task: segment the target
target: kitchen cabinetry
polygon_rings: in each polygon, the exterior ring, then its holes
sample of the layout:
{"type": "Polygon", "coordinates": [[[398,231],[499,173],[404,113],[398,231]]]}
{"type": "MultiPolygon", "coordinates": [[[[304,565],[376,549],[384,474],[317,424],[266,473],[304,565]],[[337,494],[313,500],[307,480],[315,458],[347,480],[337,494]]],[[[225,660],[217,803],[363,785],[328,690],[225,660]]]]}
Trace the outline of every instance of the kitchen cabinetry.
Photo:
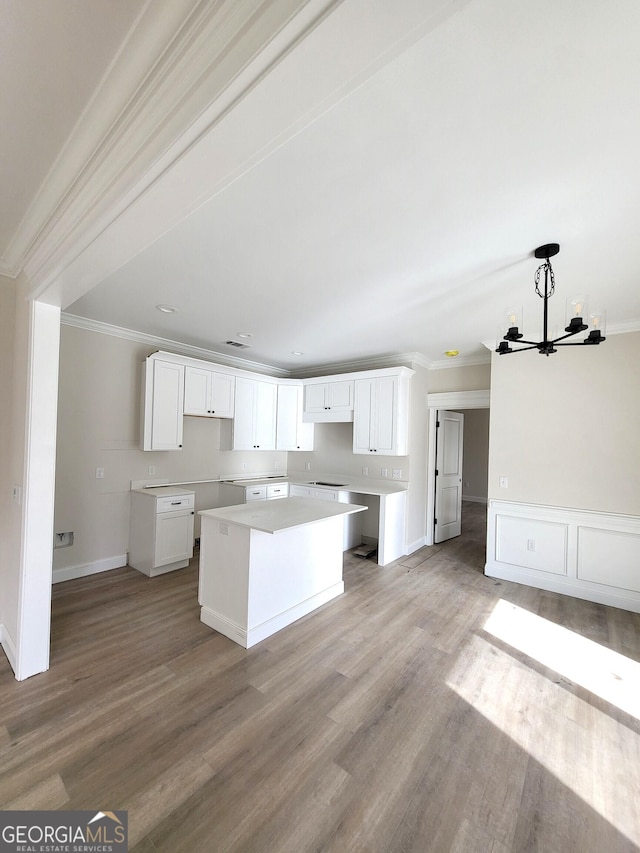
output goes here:
{"type": "Polygon", "coordinates": [[[222,505],[228,506],[257,501],[271,500],[289,497],[289,484],[285,481],[280,481],[276,483],[268,483],[257,481],[252,483],[222,483],[220,489],[220,496],[222,500],[222,505]]]}
{"type": "Polygon", "coordinates": [[[227,418],[233,418],[234,411],[235,376],[218,372],[204,368],[188,365],[185,369],[184,404],[184,414],[193,416],[227,418]]]}
{"type": "Polygon", "coordinates": [[[141,449],[146,451],[157,450],[178,450],[182,449],[183,427],[183,406],[185,365],[151,355],[142,366],[141,449]]]}
{"type": "Polygon", "coordinates": [[[234,417],[230,444],[227,436],[221,435],[221,448],[237,450],[276,450],[276,417],[277,383],[242,377],[237,377],[236,382],[234,417]]]}
{"type": "Polygon", "coordinates": [[[409,376],[398,370],[396,374],[355,380],[353,452],[358,454],[407,455],[408,451],[409,398],[408,393],[409,376]]]}
{"type": "Polygon", "coordinates": [[[353,420],[354,400],[354,380],[338,380],[326,382],[305,382],[304,413],[303,418],[305,422],[347,422],[353,420]]]}
{"type": "Polygon", "coordinates": [[[130,537],[128,565],[151,577],[188,566],[193,553],[194,513],[195,492],[173,487],[159,487],[155,488],[131,491],[130,537]]]}
{"type": "Polygon", "coordinates": [[[277,394],[276,437],[276,449],[284,451],[313,451],[314,428],[313,423],[303,423],[303,395],[304,389],[302,384],[289,384],[279,383],[277,394]]]}

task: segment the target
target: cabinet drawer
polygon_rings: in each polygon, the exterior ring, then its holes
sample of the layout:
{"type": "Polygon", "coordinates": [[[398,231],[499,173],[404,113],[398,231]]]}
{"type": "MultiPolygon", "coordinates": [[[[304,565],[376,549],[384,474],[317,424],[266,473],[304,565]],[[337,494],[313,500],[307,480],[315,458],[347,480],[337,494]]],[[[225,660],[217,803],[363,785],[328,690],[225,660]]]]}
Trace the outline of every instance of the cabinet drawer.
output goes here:
{"type": "Polygon", "coordinates": [[[156,506],[156,512],[159,513],[171,512],[179,510],[192,509],[194,508],[194,495],[184,495],[182,496],[169,496],[157,499],[156,506]]]}
{"type": "Polygon", "coordinates": [[[325,489],[318,489],[311,495],[318,499],[328,501],[338,501],[338,492],[333,490],[325,489]]]}
{"type": "Polygon", "coordinates": [[[267,486],[267,499],[279,498],[283,498],[288,497],[289,490],[287,482],[283,484],[277,484],[267,486]]]}
{"type": "Polygon", "coordinates": [[[247,487],[245,490],[245,501],[248,502],[256,500],[265,500],[267,496],[267,488],[265,484],[261,486],[251,487],[247,487]]]}

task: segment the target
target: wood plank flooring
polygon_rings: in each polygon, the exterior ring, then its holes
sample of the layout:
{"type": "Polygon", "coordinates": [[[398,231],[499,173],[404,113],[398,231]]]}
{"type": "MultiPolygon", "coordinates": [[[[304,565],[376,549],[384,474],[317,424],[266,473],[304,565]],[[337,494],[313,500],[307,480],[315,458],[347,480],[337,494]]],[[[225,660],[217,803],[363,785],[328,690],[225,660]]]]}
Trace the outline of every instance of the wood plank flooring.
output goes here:
{"type": "Polygon", "coordinates": [[[128,568],[54,586],[51,670],[22,683],[16,682],[4,656],[0,654],[0,808],[128,809],[131,850],[181,853],[327,851],[504,853],[529,851],[597,853],[640,850],[640,615],[483,577],[486,510],[479,504],[464,504],[462,537],[418,552],[386,568],[345,554],[345,595],[247,651],[199,623],[196,565],[152,580],[128,568]],[[582,638],[575,665],[561,654],[565,641],[582,638]],[[558,624],[568,630],[559,636],[548,630],[558,624]]]}

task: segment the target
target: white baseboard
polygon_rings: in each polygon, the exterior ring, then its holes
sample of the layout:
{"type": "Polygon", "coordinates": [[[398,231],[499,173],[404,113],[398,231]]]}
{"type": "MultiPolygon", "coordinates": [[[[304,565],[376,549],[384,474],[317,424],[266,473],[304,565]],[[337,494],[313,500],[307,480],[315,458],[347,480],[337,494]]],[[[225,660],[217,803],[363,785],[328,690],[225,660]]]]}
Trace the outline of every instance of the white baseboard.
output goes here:
{"type": "Polygon", "coordinates": [[[463,503],[465,501],[487,504],[487,498],[485,497],[472,496],[463,494],[462,499],[463,503]]]}
{"type": "Polygon", "coordinates": [[[123,554],[95,561],[90,563],[63,568],[53,569],[52,583],[57,583],[88,576],[110,570],[123,567],[127,565],[127,554],[123,554]]]}
{"type": "Polygon", "coordinates": [[[640,517],[555,507],[490,500],[488,516],[485,575],[640,613],[640,517]]]}
{"type": "Polygon", "coordinates": [[[204,606],[201,607],[201,621],[207,625],[245,648],[249,648],[303,617],[344,592],[344,583],[340,581],[319,593],[254,627],[246,628],[231,621],[223,615],[204,606]]]}
{"type": "Polygon", "coordinates": [[[14,642],[8,631],[4,625],[0,623],[0,644],[15,674],[17,671],[17,656],[14,642]]]}
{"type": "Polygon", "coordinates": [[[407,555],[411,554],[428,544],[426,536],[422,536],[407,545],[407,555]]]}
{"type": "Polygon", "coordinates": [[[514,566],[501,567],[494,562],[490,567],[488,563],[485,567],[485,574],[493,578],[509,581],[570,596],[629,611],[640,613],[640,596],[631,592],[622,591],[610,591],[599,588],[593,588],[579,582],[564,581],[550,576],[545,577],[541,572],[528,571],[514,566]]]}

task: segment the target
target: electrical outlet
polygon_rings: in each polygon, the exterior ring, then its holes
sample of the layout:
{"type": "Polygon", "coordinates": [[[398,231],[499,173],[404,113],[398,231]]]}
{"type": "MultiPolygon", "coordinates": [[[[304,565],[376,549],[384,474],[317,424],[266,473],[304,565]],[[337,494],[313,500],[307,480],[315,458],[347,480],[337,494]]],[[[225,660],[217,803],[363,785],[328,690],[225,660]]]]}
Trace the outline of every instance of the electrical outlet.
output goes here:
{"type": "Polygon", "coordinates": [[[62,533],[56,533],[54,539],[54,548],[58,548],[69,547],[73,545],[74,537],[74,532],[64,532],[62,533]]]}
{"type": "Polygon", "coordinates": [[[148,467],[148,473],[150,476],[154,476],[156,472],[155,470],[155,466],[151,466],[153,465],[149,466],[148,467]]]}
{"type": "Polygon", "coordinates": [[[393,470],[392,468],[392,478],[395,479],[402,479],[402,471],[403,470],[394,468],[393,470]]]}
{"type": "Polygon", "coordinates": [[[244,462],[242,464],[242,469],[245,470],[247,469],[247,464],[248,463],[244,462]]]}
{"type": "Polygon", "coordinates": [[[22,500],[22,488],[18,485],[14,485],[12,491],[12,499],[14,503],[20,505],[22,500]]]}
{"type": "Polygon", "coordinates": [[[384,478],[388,478],[388,468],[382,468],[381,471],[381,477],[384,478]]]}
{"type": "Polygon", "coordinates": [[[219,523],[219,533],[225,535],[229,535],[229,528],[228,524],[224,523],[220,522],[222,523],[219,523]]]}
{"type": "Polygon", "coordinates": [[[311,469],[311,464],[310,462],[306,462],[305,465],[305,469],[306,471],[310,471],[311,469]]]}
{"type": "Polygon", "coordinates": [[[103,479],[104,477],[104,468],[96,468],[96,471],[95,475],[96,479],[103,479]]]}
{"type": "Polygon", "coordinates": [[[368,466],[363,466],[362,469],[362,475],[364,476],[368,476],[369,471],[368,466]]]}
{"type": "Polygon", "coordinates": [[[499,480],[499,484],[500,488],[508,488],[508,478],[506,477],[500,477],[499,480]]]}
{"type": "Polygon", "coordinates": [[[535,552],[536,548],[536,544],[534,539],[528,539],[527,542],[527,550],[533,552],[535,552]]]}

